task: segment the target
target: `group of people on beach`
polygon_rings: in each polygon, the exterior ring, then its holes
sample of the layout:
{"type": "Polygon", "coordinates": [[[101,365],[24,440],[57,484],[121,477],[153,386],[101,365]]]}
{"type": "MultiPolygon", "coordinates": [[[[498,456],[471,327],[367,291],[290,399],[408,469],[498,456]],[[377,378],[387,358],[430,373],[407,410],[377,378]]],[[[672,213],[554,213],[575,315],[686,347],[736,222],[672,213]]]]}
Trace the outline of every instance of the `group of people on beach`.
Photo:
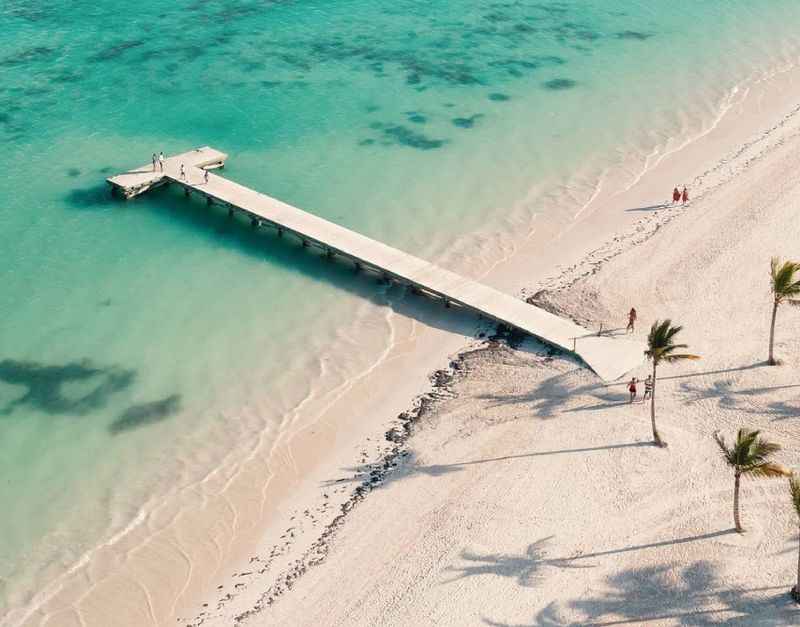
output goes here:
{"type": "Polygon", "coordinates": [[[684,186],[682,191],[680,191],[677,186],[673,189],[672,198],[673,203],[683,202],[681,204],[686,204],[689,200],[689,196],[687,188],[684,186]]]}
{"type": "Polygon", "coordinates": [[[164,165],[165,157],[163,151],[157,155],[154,152],[152,155],[152,163],[153,171],[155,172],[157,168],[157,164],[160,168],[160,171],[163,172],[164,170],[164,165]]]}
{"type": "MultiPolygon", "coordinates": [[[[653,396],[653,380],[652,375],[648,375],[644,382],[644,393],[641,402],[644,402],[653,396]]],[[[634,376],[629,383],[628,390],[630,394],[630,403],[632,403],[636,400],[637,394],[637,385],[640,381],[634,376]]]]}

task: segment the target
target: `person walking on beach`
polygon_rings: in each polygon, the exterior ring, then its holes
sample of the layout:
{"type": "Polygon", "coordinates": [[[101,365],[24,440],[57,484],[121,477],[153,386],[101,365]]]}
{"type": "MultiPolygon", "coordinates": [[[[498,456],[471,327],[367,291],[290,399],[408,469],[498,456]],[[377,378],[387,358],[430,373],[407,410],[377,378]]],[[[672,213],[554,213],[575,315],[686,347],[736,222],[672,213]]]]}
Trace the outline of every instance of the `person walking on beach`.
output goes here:
{"type": "Polygon", "coordinates": [[[160,171],[163,172],[164,170],[164,163],[165,159],[163,151],[159,153],[158,160],[160,167],[160,171]]]}
{"type": "Polygon", "coordinates": [[[637,395],[637,383],[638,381],[634,376],[629,383],[628,390],[630,394],[630,398],[629,403],[633,403],[637,395]]]}
{"type": "Polygon", "coordinates": [[[635,328],[635,323],[637,318],[637,314],[636,309],[632,307],[628,315],[628,323],[626,328],[626,332],[634,332],[635,328]]]}
{"type": "Polygon", "coordinates": [[[652,398],[653,386],[653,382],[652,375],[648,375],[644,383],[645,387],[642,402],[644,402],[650,398],[652,398]]]}
{"type": "Polygon", "coordinates": [[[674,204],[677,204],[681,199],[681,193],[677,187],[675,187],[673,191],[672,198],[674,204]]]}
{"type": "Polygon", "coordinates": [[[155,172],[156,171],[157,157],[155,153],[153,153],[152,156],[152,164],[153,172],[155,172]]]}
{"type": "Polygon", "coordinates": [[[689,195],[686,187],[684,187],[682,193],[681,198],[684,205],[689,201],[689,195]]]}
{"type": "Polygon", "coordinates": [[[180,169],[180,179],[182,180],[186,180],[186,176],[185,165],[182,163],[181,162],[180,169]]]}

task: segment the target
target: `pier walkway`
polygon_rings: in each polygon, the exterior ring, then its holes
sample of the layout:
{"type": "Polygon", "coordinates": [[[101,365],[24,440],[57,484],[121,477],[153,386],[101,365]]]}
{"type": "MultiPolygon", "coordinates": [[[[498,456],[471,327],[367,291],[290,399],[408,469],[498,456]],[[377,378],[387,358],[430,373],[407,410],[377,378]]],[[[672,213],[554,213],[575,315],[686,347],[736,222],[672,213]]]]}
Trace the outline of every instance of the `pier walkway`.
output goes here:
{"type": "Polygon", "coordinates": [[[376,271],[387,278],[443,300],[445,304],[465,307],[486,317],[524,332],[560,349],[575,353],[605,381],[616,380],[642,363],[644,346],[641,342],[625,337],[601,336],[515,297],[445,269],[214,174],[209,173],[205,182],[206,170],[223,166],[228,155],[206,147],[166,159],[163,174],[158,167],[155,173],[151,164],[108,179],[109,184],[129,199],[157,185],[171,183],[181,185],[188,195],[195,193],[214,203],[228,207],[229,212],[244,212],[255,225],[266,225],[276,228],[279,234],[290,233],[299,238],[303,244],[317,246],[330,256],[340,256],[354,262],[357,266],[376,271]],[[181,163],[185,166],[186,178],[180,176],[181,163]]]}

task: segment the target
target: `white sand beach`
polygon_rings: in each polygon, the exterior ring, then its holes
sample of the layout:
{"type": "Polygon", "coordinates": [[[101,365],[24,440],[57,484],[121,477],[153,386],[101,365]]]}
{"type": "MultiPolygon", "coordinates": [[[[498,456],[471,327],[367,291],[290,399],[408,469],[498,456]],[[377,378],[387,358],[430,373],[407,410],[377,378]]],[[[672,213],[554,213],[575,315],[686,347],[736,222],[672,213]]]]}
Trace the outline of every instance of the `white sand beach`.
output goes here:
{"type": "MultiPolygon", "coordinates": [[[[800,236],[800,121],[786,87],[796,94],[796,76],[784,75],[766,82],[712,133],[663,161],[629,190],[603,204],[638,208],[624,230],[551,280],[538,283],[550,290],[538,299],[592,328],[619,329],[633,304],[640,314],[636,334],[643,338],[655,318],[669,318],[685,327],[680,336],[702,360],[660,368],[658,421],[669,448],[652,447],[647,404],[628,404],[625,381],[606,386],[572,359],[529,342],[514,350],[503,343],[485,342],[459,354],[423,407],[413,435],[394,457],[371,461],[369,452],[317,484],[324,499],[340,493],[351,497],[344,516],[330,508],[298,514],[290,534],[309,529],[309,515],[318,519],[311,552],[259,554],[219,591],[237,593],[221,603],[210,602],[197,623],[271,625],[788,625],[800,623],[800,608],[789,599],[797,562],[797,521],[791,511],[785,479],[753,481],[744,484],[742,508],[746,534],[732,531],[732,478],[711,435],[718,429],[730,440],[741,425],[755,428],[784,447],[777,459],[790,467],[800,467],[800,401],[796,379],[800,346],[795,332],[800,312],[784,306],[779,312],[776,350],[782,366],[765,366],[770,307],[768,273],[770,256],[798,257],[800,236]],[[689,180],[693,173],[692,200],[686,207],[658,207],[672,180],[689,180]],[[741,141],[745,118],[762,129],[741,141]],[[625,202],[649,194],[651,205],[625,202]]],[[[634,373],[642,380],[649,370],[645,363],[634,373]]]]}

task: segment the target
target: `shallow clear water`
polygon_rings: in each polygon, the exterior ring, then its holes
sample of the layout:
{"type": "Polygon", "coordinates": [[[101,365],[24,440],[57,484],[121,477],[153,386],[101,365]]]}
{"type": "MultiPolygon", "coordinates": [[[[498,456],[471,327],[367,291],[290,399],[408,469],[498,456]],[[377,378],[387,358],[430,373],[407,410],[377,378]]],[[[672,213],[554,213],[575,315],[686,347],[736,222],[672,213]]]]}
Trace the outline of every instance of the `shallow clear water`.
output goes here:
{"type": "Polygon", "coordinates": [[[0,502],[11,505],[0,519],[0,606],[13,607],[168,493],[202,476],[232,450],[260,435],[268,441],[297,417],[291,411],[310,391],[345,379],[368,365],[388,333],[385,319],[386,289],[269,234],[257,233],[167,189],[125,204],[110,201],[102,180],[108,175],[146,162],[155,150],[170,153],[208,144],[231,154],[226,176],[422,256],[438,259],[466,272],[479,273],[538,214],[569,213],[592,193],[598,172],[631,161],[631,177],[654,146],[708,125],[734,85],[793,46],[800,4],[789,0],[503,2],[467,0],[433,3],[407,0],[266,2],[262,0],[79,3],[6,0],[0,7],[0,168],[4,174],[0,207],[0,315],[0,502]],[[497,234],[474,253],[462,243],[484,231],[497,234]],[[334,365],[319,358],[336,350],[334,365]]]}

